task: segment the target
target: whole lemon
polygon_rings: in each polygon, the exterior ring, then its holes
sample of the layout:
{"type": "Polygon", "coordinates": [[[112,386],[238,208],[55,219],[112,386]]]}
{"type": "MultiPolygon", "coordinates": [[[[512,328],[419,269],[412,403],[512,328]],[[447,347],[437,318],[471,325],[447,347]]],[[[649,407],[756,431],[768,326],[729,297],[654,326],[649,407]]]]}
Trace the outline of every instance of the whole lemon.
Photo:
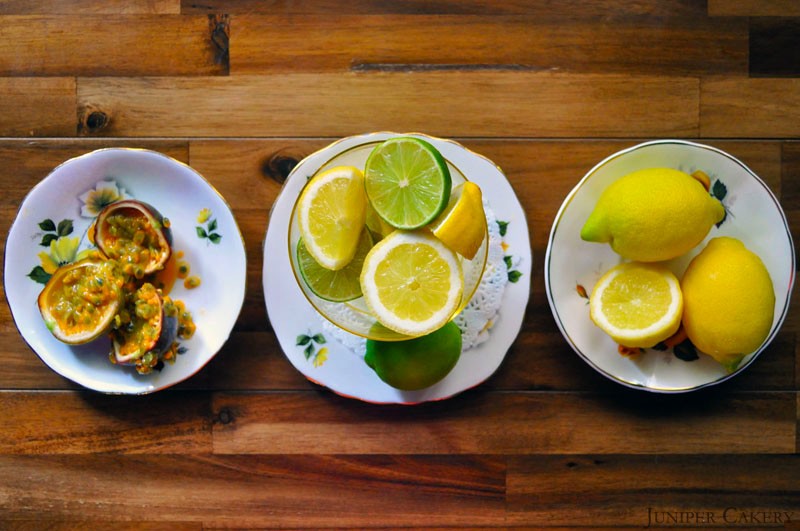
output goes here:
{"type": "Polygon", "coordinates": [[[701,242],[714,224],[722,220],[725,215],[724,207],[717,198],[712,197],[698,180],[681,171],[668,168],[649,168],[630,173],[617,180],[604,190],[581,231],[581,239],[591,242],[609,243],[614,251],[629,260],[649,262],[668,260],[686,253],[701,242]]]}
{"type": "Polygon", "coordinates": [[[416,390],[428,387],[436,383],[448,375],[460,358],[462,343],[461,331],[454,322],[450,321],[438,330],[423,336],[407,340],[393,342],[389,341],[367,340],[365,361],[383,381],[393,387],[403,390],[416,390]]]}
{"type": "Polygon", "coordinates": [[[772,326],[775,298],[772,280],[762,260],[754,253],[747,249],[741,241],[728,237],[719,237],[710,240],[706,247],[691,261],[684,274],[681,283],[684,301],[683,326],[688,337],[699,350],[711,356],[732,372],[738,366],[744,356],[754,352],[765,340],[772,326]]]}

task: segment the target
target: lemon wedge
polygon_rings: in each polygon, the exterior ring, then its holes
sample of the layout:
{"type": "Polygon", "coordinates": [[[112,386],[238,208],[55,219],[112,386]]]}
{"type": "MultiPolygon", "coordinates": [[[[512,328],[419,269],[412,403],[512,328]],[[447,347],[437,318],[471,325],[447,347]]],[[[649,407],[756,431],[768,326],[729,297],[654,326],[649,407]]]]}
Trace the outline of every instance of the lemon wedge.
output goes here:
{"type": "Polygon", "coordinates": [[[593,322],[613,338],[618,344],[629,347],[647,348],[652,347],[673,335],[679,328],[683,310],[683,299],[679,281],[671,271],[659,265],[640,263],[623,263],[611,269],[602,276],[595,286],[590,297],[590,316],[593,322]]]}
{"type": "Polygon", "coordinates": [[[434,235],[452,250],[469,260],[474,258],[481,245],[486,234],[486,220],[483,206],[481,189],[477,184],[467,181],[452,191],[450,200],[445,210],[429,227],[434,235]]]}
{"type": "Polygon", "coordinates": [[[360,279],[365,302],[381,324],[399,333],[411,336],[419,336],[438,329],[448,322],[460,305],[463,289],[463,273],[457,255],[436,238],[425,231],[395,231],[375,245],[366,256],[360,279]]]}
{"type": "Polygon", "coordinates": [[[364,175],[358,168],[347,166],[339,166],[328,170],[314,176],[307,184],[298,201],[297,209],[300,232],[308,253],[322,266],[330,270],[339,270],[346,266],[354,257],[365,222],[367,200],[364,188],[364,175]]]}

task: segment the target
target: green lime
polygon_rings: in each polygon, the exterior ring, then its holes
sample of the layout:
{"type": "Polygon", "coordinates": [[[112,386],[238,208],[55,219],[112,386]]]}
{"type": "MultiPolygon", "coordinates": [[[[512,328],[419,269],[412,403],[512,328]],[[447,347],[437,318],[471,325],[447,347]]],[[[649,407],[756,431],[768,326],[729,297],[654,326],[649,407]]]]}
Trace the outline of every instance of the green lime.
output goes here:
{"type": "Polygon", "coordinates": [[[365,167],[365,186],[369,202],[381,218],[394,227],[407,230],[423,227],[437,217],[445,208],[449,200],[451,187],[451,177],[445,160],[435,147],[423,140],[412,137],[397,137],[388,140],[375,147],[368,157],[365,167]]]}
{"type": "Polygon", "coordinates": [[[432,333],[413,339],[392,342],[373,340],[367,340],[365,361],[383,381],[393,387],[403,390],[416,390],[428,387],[438,382],[450,373],[460,357],[462,345],[461,331],[455,323],[451,321],[432,333]]]}
{"type": "Polygon", "coordinates": [[[360,235],[355,255],[351,261],[343,268],[335,271],[326,268],[319,264],[308,251],[302,239],[297,242],[297,259],[300,273],[304,281],[313,293],[326,300],[337,302],[342,302],[352,300],[361,296],[360,275],[364,260],[373,244],[369,230],[365,228],[360,235]]]}

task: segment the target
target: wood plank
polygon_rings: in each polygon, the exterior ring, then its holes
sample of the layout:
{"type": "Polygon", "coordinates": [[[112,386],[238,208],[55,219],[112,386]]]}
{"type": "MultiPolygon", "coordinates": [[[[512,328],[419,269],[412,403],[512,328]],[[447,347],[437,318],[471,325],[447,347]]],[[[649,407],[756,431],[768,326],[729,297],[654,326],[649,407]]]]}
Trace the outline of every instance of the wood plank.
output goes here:
{"type": "Polygon", "coordinates": [[[751,76],[776,77],[800,77],[800,18],[761,17],[752,19],[750,23],[749,54],[749,72],[751,76]]]}
{"type": "Polygon", "coordinates": [[[99,518],[95,520],[89,520],[77,514],[74,520],[53,520],[48,518],[12,520],[0,518],[0,527],[6,531],[73,531],[77,529],[100,529],[112,525],[115,531],[203,531],[202,522],[156,522],[138,521],[128,522],[103,520],[99,518]]]}
{"type": "Polygon", "coordinates": [[[178,455],[0,456],[0,482],[3,486],[0,507],[4,519],[40,518],[42,507],[48,507],[48,518],[107,521],[126,520],[176,521],[202,523],[204,529],[217,527],[258,528],[293,527],[303,529],[327,527],[352,528],[380,525],[395,527],[492,525],[504,519],[505,462],[503,458],[476,456],[330,456],[315,455],[278,456],[192,456],[178,455]],[[121,484],[142,486],[132,493],[118,494],[121,484]]]}
{"type": "Polygon", "coordinates": [[[750,17],[773,16],[793,17],[800,16],[800,4],[795,0],[708,0],[708,14],[711,16],[731,16],[750,17]]]}
{"type": "Polygon", "coordinates": [[[0,16],[4,37],[0,44],[0,76],[81,76],[225,75],[228,70],[227,40],[228,22],[226,17],[210,18],[204,16],[160,15],[14,15],[0,16]]]}
{"type": "Polygon", "coordinates": [[[767,528],[800,518],[800,488],[797,481],[800,463],[796,455],[746,456],[675,455],[671,456],[582,455],[578,456],[532,456],[510,458],[508,468],[508,503],[507,526],[559,526],[571,527],[588,526],[678,527],[683,528],[748,526],[767,528]]]}
{"type": "Polygon", "coordinates": [[[704,16],[666,19],[631,17],[600,25],[571,7],[569,16],[513,15],[500,16],[478,15],[307,15],[242,15],[236,17],[233,30],[234,53],[231,68],[233,74],[260,74],[277,72],[391,69],[426,70],[439,68],[480,69],[496,67],[540,71],[694,75],[713,73],[744,73],[747,69],[747,22],[741,19],[711,20],[704,16]],[[315,36],[325,35],[323,47],[315,36]]]}
{"type": "Polygon", "coordinates": [[[0,78],[0,93],[4,94],[0,102],[0,136],[40,137],[55,136],[72,136],[76,134],[77,127],[75,110],[76,106],[76,81],[72,78],[0,78]]]}
{"type": "Polygon", "coordinates": [[[590,20],[601,16],[604,21],[613,21],[620,18],[637,17],[651,18],[696,17],[706,16],[706,7],[703,2],[679,0],[641,0],[634,2],[623,0],[578,0],[567,3],[552,0],[535,2],[527,0],[509,0],[502,2],[490,0],[408,0],[401,2],[387,2],[383,0],[354,0],[344,3],[334,0],[277,0],[269,2],[257,0],[182,0],[181,12],[185,14],[223,13],[236,14],[273,14],[278,13],[295,15],[420,14],[447,14],[498,15],[511,14],[570,19],[580,17],[590,20]]]}
{"type": "Polygon", "coordinates": [[[180,0],[2,0],[0,4],[0,15],[21,15],[64,14],[68,15],[75,14],[180,14],[180,0]]]}
{"type": "Polygon", "coordinates": [[[608,395],[559,393],[508,394],[470,391],[448,400],[413,407],[397,406],[378,406],[336,396],[329,393],[316,396],[304,393],[240,394],[215,394],[213,400],[213,414],[220,421],[213,424],[214,453],[219,454],[260,453],[289,454],[311,452],[345,454],[470,454],[474,453],[517,454],[587,453],[676,454],[697,452],[709,454],[786,453],[796,451],[796,398],[794,392],[746,393],[728,393],[723,386],[685,396],[662,396],[627,390],[608,395]]]}
{"type": "Polygon", "coordinates": [[[164,392],[146,396],[117,396],[88,392],[59,391],[55,392],[0,392],[0,404],[6,412],[7,426],[0,434],[0,454],[76,454],[106,452],[143,454],[176,452],[184,455],[210,451],[211,446],[208,396],[197,393],[164,392]]]}
{"type": "Polygon", "coordinates": [[[700,113],[700,137],[769,138],[791,138],[800,136],[800,79],[750,79],[742,77],[709,77],[701,80],[700,113]]]}
{"type": "Polygon", "coordinates": [[[184,136],[191,137],[272,136],[342,136],[376,130],[423,131],[441,136],[489,137],[540,136],[552,137],[697,135],[699,80],[679,77],[580,75],[521,72],[454,72],[312,74],[191,78],[78,78],[79,113],[85,114],[90,108],[107,116],[105,128],[84,134],[112,136],[184,136]],[[426,112],[408,112],[422,107],[426,112]]]}

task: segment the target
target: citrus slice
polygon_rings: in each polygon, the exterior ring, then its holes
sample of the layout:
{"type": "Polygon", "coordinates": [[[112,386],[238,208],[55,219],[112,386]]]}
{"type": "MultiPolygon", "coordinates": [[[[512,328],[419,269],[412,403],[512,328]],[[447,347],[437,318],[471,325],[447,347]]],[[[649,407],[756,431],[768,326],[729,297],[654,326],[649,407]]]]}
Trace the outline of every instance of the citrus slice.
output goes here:
{"type": "Polygon", "coordinates": [[[352,300],[361,296],[360,275],[365,258],[372,246],[372,240],[369,230],[363,229],[353,258],[344,268],[333,271],[318,264],[308,251],[302,239],[298,242],[297,251],[297,259],[300,273],[305,283],[313,293],[325,300],[336,302],[342,302],[352,300]]]}
{"type": "Polygon", "coordinates": [[[347,166],[339,166],[316,175],[308,182],[299,199],[297,207],[300,232],[308,251],[319,264],[331,270],[341,269],[349,263],[355,254],[365,222],[367,201],[364,191],[364,175],[358,168],[347,166]]]}
{"type": "Polygon", "coordinates": [[[46,326],[57,339],[68,344],[83,344],[99,337],[110,329],[114,318],[123,303],[123,294],[121,290],[123,279],[115,261],[96,261],[87,259],[59,267],[46,284],[38,298],[38,306],[46,326]]]}
{"type": "Polygon", "coordinates": [[[419,336],[440,328],[448,321],[459,307],[463,290],[463,277],[460,263],[455,253],[427,232],[413,231],[395,231],[373,247],[365,259],[360,281],[366,303],[381,324],[399,333],[411,336],[419,336]]]}
{"type": "Polygon", "coordinates": [[[590,316],[593,322],[613,338],[620,345],[639,348],[649,348],[673,335],[679,329],[683,308],[683,300],[679,282],[672,272],[662,266],[634,262],[621,264],[606,272],[596,284],[590,297],[590,316]]]}
{"type": "Polygon", "coordinates": [[[450,174],[444,159],[435,147],[423,140],[412,137],[398,137],[387,140],[375,147],[366,161],[365,172],[366,192],[370,203],[381,218],[394,227],[408,230],[421,227],[429,223],[439,215],[448,203],[452,184],[450,174]]]}
{"type": "Polygon", "coordinates": [[[468,181],[453,190],[451,197],[446,209],[433,223],[430,228],[434,235],[451,249],[469,260],[474,258],[481,245],[486,234],[486,220],[483,206],[481,188],[474,183],[468,181]]]}

